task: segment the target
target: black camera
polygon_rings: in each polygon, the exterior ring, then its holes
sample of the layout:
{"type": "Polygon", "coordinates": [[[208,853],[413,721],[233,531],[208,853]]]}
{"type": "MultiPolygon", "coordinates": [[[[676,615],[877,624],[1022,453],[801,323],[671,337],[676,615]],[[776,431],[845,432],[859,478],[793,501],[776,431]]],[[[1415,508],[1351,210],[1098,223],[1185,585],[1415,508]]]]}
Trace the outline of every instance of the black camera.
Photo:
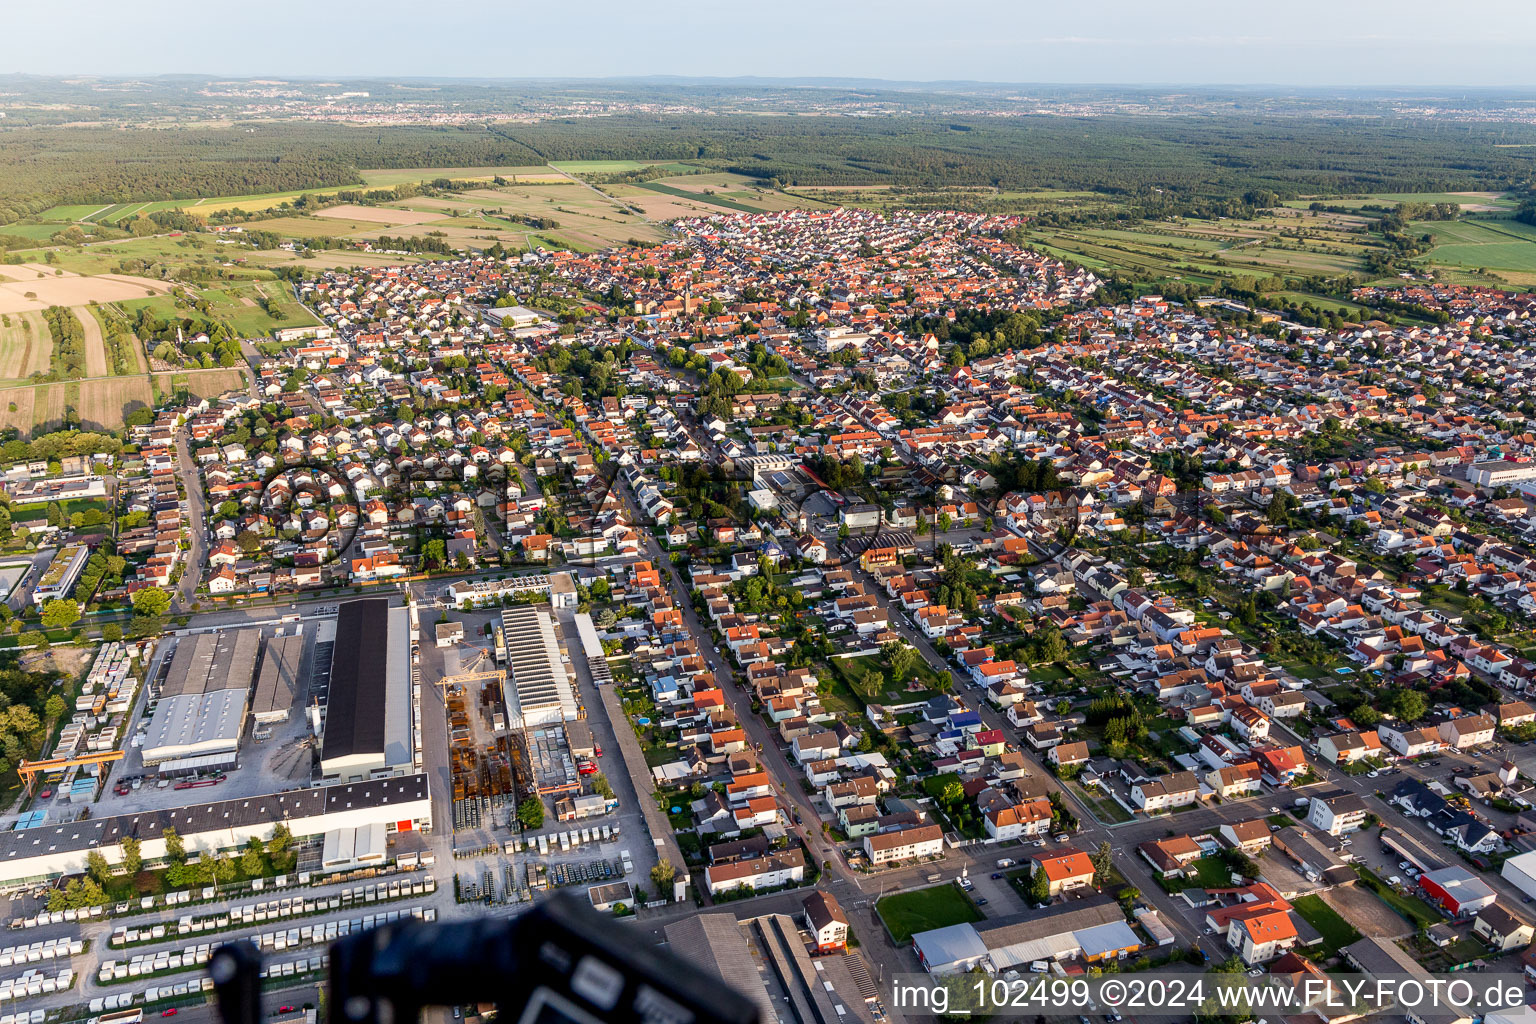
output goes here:
{"type": "MultiPolygon", "coordinates": [[[[618,1021],[662,1024],[756,1024],[759,1016],[755,1003],[694,966],[662,950],[642,945],[626,934],[626,927],[599,915],[569,894],[558,894],[516,918],[433,924],[407,919],[339,940],[330,950],[329,1024],[413,1024],[424,1007],[488,1002],[496,1004],[504,1020],[518,1024],[605,1024],[618,1021]]],[[[224,1024],[260,1024],[260,955],[249,942],[223,945],[209,963],[224,1024]]]]}

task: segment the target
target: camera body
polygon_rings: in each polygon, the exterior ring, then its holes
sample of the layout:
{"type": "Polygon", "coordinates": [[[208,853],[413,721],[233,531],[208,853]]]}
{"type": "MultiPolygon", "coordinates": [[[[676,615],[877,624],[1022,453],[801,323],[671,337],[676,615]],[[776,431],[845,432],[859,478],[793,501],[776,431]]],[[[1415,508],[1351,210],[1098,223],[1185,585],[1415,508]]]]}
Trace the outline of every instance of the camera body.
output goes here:
{"type": "MultiPolygon", "coordinates": [[[[330,951],[330,1024],[411,1024],[426,1006],[494,1002],[508,1024],[605,1024],[618,1021],[662,1024],[757,1024],[756,1004],[698,968],[656,948],[635,942],[625,927],[599,915],[568,894],[559,894],[516,918],[430,924],[414,920],[391,923],[338,941],[330,951]]],[[[259,956],[247,942],[220,947],[210,965],[225,1024],[259,1024],[259,956]]]]}

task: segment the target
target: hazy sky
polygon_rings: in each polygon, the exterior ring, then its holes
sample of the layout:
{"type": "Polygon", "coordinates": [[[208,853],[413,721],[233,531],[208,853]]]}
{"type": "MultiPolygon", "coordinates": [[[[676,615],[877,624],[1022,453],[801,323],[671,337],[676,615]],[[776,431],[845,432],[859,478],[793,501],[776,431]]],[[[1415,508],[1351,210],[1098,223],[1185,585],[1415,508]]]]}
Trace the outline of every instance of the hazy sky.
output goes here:
{"type": "Polygon", "coordinates": [[[1536,1],[1482,0],[1472,5],[1439,0],[1125,0],[758,0],[453,0],[443,3],[385,0],[359,5],[310,0],[44,0],[8,0],[0,20],[9,41],[0,70],[43,74],[196,72],[223,75],[534,77],[597,77],[663,74],[717,76],[825,76],[923,80],[961,79],[1012,82],[1536,86],[1536,1]]]}

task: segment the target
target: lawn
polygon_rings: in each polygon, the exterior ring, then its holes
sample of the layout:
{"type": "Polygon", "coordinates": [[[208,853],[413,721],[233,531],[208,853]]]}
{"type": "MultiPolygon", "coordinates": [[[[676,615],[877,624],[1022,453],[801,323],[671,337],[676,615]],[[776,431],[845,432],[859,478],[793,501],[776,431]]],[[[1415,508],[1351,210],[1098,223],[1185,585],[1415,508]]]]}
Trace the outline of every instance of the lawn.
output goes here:
{"type": "Polygon", "coordinates": [[[1064,784],[1079,801],[1090,809],[1094,816],[1104,823],[1113,824],[1131,821],[1134,816],[1109,795],[1098,795],[1098,791],[1086,786],[1081,785],[1074,780],[1064,784]]]}
{"type": "MultiPolygon", "coordinates": [[[[84,512],[90,510],[105,512],[109,509],[105,498],[76,498],[57,502],[66,518],[76,512],[84,512]]],[[[12,505],[12,518],[17,521],[23,521],[45,516],[52,502],[36,502],[12,505]]]]}
{"type": "Polygon", "coordinates": [[[1196,859],[1190,866],[1196,870],[1192,879],[1188,878],[1196,887],[1208,889],[1232,887],[1231,870],[1221,858],[1213,856],[1206,856],[1196,859]]]}
{"type": "Polygon", "coordinates": [[[1071,674],[1068,668],[1060,664],[1051,663],[1034,666],[1029,669],[1028,674],[1031,681],[1042,685],[1048,683],[1060,681],[1068,678],[1071,674]]]}
{"type": "Polygon", "coordinates": [[[1332,909],[1318,895],[1310,894],[1295,898],[1291,903],[1299,915],[1322,934],[1327,957],[1331,957],[1344,947],[1356,941],[1361,937],[1359,932],[1332,909]]]}
{"type": "Polygon", "coordinates": [[[909,942],[913,934],[950,925],[980,921],[984,916],[965,893],[953,884],[947,883],[929,888],[895,894],[878,901],[876,909],[896,943],[900,945],[909,942]]]}
{"type": "Polygon", "coordinates": [[[1419,928],[1425,928],[1444,920],[1443,916],[1425,901],[1398,892],[1367,868],[1356,864],[1355,869],[1360,876],[1362,883],[1400,915],[1419,928]]]}
{"type": "Polygon", "coordinates": [[[913,671],[921,690],[909,690],[902,688],[893,688],[889,667],[885,658],[871,655],[866,657],[830,658],[828,662],[835,681],[848,690],[847,697],[854,700],[856,691],[853,685],[856,679],[862,679],[869,670],[873,669],[883,674],[886,680],[884,692],[876,697],[870,698],[878,703],[911,703],[931,699],[937,692],[938,675],[921,659],[913,671]]]}

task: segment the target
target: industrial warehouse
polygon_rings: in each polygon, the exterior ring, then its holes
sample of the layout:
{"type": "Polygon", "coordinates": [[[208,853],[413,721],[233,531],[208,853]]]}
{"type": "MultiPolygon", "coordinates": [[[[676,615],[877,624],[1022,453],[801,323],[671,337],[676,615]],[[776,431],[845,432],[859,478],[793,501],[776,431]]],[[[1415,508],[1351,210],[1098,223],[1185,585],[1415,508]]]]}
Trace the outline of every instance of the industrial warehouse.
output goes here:
{"type": "Polygon", "coordinates": [[[298,690],[299,670],[305,642],[302,635],[272,637],[265,645],[251,708],[252,717],[259,725],[287,721],[298,690]]]}
{"type": "Polygon", "coordinates": [[[387,598],[350,601],[339,608],[329,678],[329,694],[321,737],[320,764],[322,777],[344,781],[364,779],[411,768],[413,761],[409,610],[403,607],[391,608],[387,598]]]}
{"type": "Polygon", "coordinates": [[[277,823],[285,823],[295,838],[320,837],[340,829],[364,832],[371,851],[377,848],[378,836],[396,832],[431,829],[431,812],[427,775],[416,774],[383,780],[345,784],[152,811],[148,811],[0,832],[0,887],[83,872],[90,852],[99,850],[111,865],[122,862],[121,840],[131,836],[141,840],[141,855],[148,861],[166,856],[164,830],[174,828],[190,853],[241,849],[252,837],[269,840],[277,823]]]}
{"type": "Polygon", "coordinates": [[[548,608],[537,605],[522,605],[506,609],[502,612],[500,646],[507,668],[504,699],[514,727],[531,729],[576,720],[578,709],[567,669],[563,660],[555,624],[548,608]]]}
{"type": "Polygon", "coordinates": [[[235,764],[247,713],[250,687],[260,643],[260,632],[252,629],[204,634],[182,639],[163,672],[154,709],[149,718],[142,747],[144,766],[157,768],[163,773],[223,767],[235,764]]]}

